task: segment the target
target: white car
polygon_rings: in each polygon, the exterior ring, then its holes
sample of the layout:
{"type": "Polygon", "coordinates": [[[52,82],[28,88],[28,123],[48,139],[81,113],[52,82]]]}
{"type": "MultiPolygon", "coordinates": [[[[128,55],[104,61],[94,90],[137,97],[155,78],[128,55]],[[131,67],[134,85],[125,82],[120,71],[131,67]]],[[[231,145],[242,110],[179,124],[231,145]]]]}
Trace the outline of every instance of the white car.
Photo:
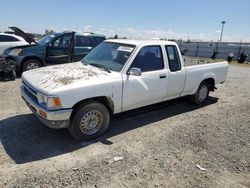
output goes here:
{"type": "Polygon", "coordinates": [[[215,90],[215,85],[224,83],[228,70],[228,62],[221,62],[187,66],[184,62],[177,44],[173,42],[152,40],[148,41],[134,40],[106,40],[90,52],[82,61],[74,63],[52,66],[25,72],[22,75],[22,84],[20,87],[22,97],[35,115],[50,128],[63,128],[68,127],[72,136],[78,140],[83,140],[93,138],[99,136],[107,130],[110,120],[111,115],[133,109],[183,96],[190,95],[193,102],[199,105],[203,103],[208,98],[209,92],[215,90]]]}
{"type": "Polygon", "coordinates": [[[10,48],[8,47],[20,46],[30,44],[28,43],[21,37],[16,35],[3,33],[0,33],[0,57],[1,55],[5,49],[10,48]]]}

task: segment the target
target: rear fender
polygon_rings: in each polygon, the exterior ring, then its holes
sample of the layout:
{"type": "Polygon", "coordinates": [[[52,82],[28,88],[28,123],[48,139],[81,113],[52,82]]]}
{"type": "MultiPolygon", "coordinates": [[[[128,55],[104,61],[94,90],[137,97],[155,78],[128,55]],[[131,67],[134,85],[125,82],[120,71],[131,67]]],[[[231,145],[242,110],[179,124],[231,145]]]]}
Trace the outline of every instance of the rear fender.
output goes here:
{"type": "Polygon", "coordinates": [[[199,82],[196,83],[198,84],[196,84],[194,89],[191,91],[191,94],[195,94],[197,91],[201,83],[205,80],[209,79],[213,79],[215,82],[216,78],[216,75],[214,73],[210,72],[211,73],[205,73],[202,77],[199,82]]]}

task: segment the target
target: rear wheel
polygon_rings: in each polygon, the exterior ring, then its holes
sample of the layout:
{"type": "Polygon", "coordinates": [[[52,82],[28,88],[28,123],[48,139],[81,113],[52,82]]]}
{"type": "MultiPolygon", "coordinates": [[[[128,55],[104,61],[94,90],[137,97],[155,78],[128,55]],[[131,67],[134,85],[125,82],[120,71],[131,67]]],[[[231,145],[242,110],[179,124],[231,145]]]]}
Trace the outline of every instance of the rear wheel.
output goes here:
{"type": "Polygon", "coordinates": [[[39,61],[35,59],[31,59],[26,61],[25,61],[23,65],[22,72],[26,72],[25,71],[34,69],[38,68],[42,66],[40,62],[41,61],[39,61]]]}
{"type": "Polygon", "coordinates": [[[110,118],[110,114],[106,106],[101,103],[97,101],[88,101],[90,102],[86,103],[80,107],[76,111],[72,118],[71,123],[69,127],[69,131],[74,138],[79,141],[88,140],[99,136],[103,134],[107,129],[109,124],[110,118]]]}
{"type": "Polygon", "coordinates": [[[209,93],[210,90],[209,85],[207,82],[202,82],[199,87],[196,93],[193,95],[191,97],[192,102],[198,105],[201,105],[207,100],[209,93]]]}

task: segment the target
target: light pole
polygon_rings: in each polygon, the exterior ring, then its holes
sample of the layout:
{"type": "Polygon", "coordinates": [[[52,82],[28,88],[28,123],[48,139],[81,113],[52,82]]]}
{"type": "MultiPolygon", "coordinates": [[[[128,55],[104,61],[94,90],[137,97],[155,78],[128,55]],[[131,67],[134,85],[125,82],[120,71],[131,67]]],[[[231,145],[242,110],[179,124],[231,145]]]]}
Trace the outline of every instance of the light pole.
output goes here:
{"type": "Polygon", "coordinates": [[[225,25],[226,21],[223,21],[221,22],[222,26],[220,38],[220,43],[222,40],[223,33],[224,27],[224,23],[225,25]]]}

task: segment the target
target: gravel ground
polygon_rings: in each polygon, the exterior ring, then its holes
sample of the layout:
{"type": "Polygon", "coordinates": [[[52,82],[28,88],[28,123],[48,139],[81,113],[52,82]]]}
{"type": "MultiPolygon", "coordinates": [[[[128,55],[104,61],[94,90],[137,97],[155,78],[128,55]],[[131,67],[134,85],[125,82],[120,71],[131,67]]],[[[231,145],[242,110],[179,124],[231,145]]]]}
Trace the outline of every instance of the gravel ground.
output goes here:
{"type": "Polygon", "coordinates": [[[230,65],[228,77],[226,83],[218,86],[218,90],[210,94],[210,98],[204,106],[199,108],[187,102],[185,98],[174,100],[149,107],[115,116],[107,133],[102,137],[91,142],[78,143],[72,139],[67,130],[52,130],[46,127],[34,117],[19,96],[18,86],[21,80],[0,83],[0,169],[0,187],[128,187],[250,187],[250,80],[250,67],[237,65],[230,65]],[[203,169],[199,169],[196,165],[199,165],[203,169]]]}

